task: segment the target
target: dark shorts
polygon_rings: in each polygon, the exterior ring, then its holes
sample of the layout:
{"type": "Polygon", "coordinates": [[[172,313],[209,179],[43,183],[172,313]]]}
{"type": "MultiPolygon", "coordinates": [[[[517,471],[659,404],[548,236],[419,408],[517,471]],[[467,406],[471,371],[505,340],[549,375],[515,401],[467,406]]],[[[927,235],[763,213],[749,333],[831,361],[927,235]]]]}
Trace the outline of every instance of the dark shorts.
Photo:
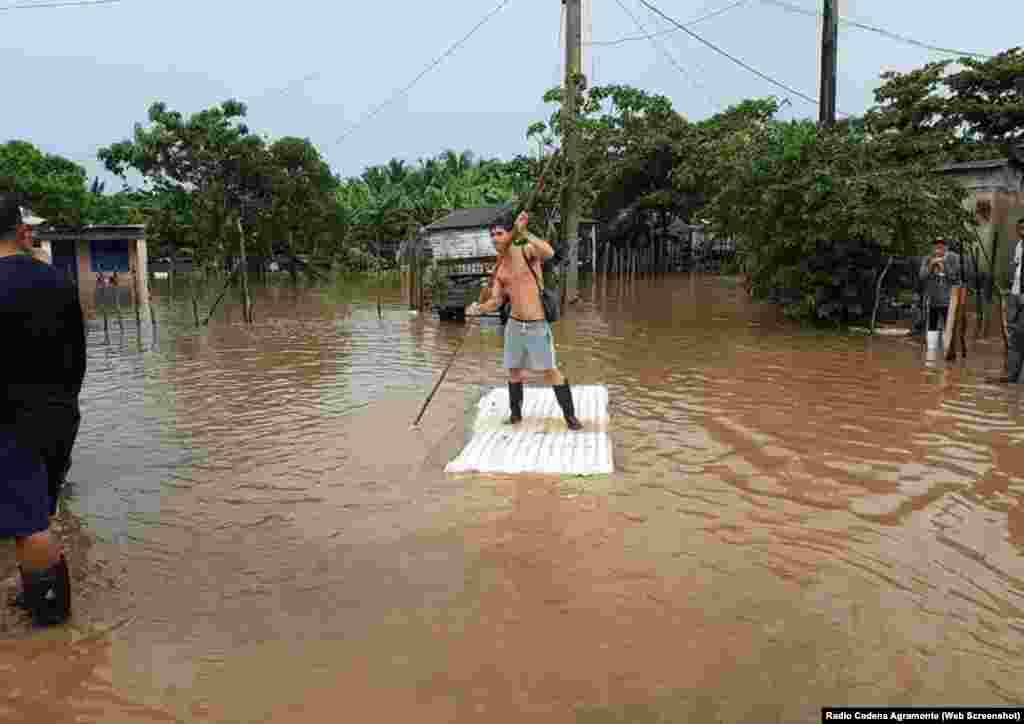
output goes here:
{"type": "Polygon", "coordinates": [[[930,306],[928,329],[932,331],[944,331],[948,314],[948,306],[934,306],[930,306]]]}
{"type": "Polygon", "coordinates": [[[0,539],[25,537],[48,529],[50,516],[56,501],[51,499],[49,474],[43,458],[39,453],[19,443],[18,439],[8,431],[0,430],[0,539]]]}

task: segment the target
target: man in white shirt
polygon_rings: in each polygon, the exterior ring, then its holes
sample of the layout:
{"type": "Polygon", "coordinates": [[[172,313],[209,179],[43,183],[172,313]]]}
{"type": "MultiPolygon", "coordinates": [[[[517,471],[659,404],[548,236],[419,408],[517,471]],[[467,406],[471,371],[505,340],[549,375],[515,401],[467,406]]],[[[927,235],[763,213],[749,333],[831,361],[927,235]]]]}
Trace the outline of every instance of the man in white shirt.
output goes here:
{"type": "Polygon", "coordinates": [[[1024,332],[1024,216],[1018,222],[1016,227],[1017,241],[1013,254],[1011,268],[1010,291],[1007,300],[1007,317],[1009,329],[1009,339],[1006,376],[997,380],[1001,383],[1024,383],[1024,332]]]}

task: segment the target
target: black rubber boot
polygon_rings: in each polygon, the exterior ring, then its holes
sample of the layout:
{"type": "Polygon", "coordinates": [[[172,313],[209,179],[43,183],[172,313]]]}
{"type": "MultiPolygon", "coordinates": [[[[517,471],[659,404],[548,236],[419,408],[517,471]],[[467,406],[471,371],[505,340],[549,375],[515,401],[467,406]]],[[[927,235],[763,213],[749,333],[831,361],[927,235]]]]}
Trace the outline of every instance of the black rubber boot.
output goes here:
{"type": "Polygon", "coordinates": [[[524,393],[523,388],[523,383],[517,383],[509,382],[508,386],[511,412],[511,416],[505,421],[505,424],[519,424],[522,420],[522,406],[524,393]]]}
{"type": "Polygon", "coordinates": [[[1022,365],[1022,358],[1020,353],[1012,349],[1008,353],[1006,369],[1006,374],[1002,376],[993,378],[987,378],[985,382],[996,384],[1014,384],[1024,380],[1024,365],[1022,365]]]}
{"type": "Polygon", "coordinates": [[[58,563],[43,571],[23,571],[24,596],[28,609],[31,613],[36,624],[40,626],[49,626],[63,623],[69,618],[71,610],[70,578],[65,557],[62,555],[58,563]]]}
{"type": "Polygon", "coordinates": [[[1011,384],[1020,382],[1024,373],[1024,364],[1022,364],[1022,351],[1011,349],[1008,354],[1007,365],[1007,382],[1011,384]]]}
{"type": "Polygon", "coordinates": [[[569,380],[565,380],[563,384],[553,386],[554,393],[563,413],[566,423],[570,430],[581,430],[583,426],[576,417],[569,380]]]}

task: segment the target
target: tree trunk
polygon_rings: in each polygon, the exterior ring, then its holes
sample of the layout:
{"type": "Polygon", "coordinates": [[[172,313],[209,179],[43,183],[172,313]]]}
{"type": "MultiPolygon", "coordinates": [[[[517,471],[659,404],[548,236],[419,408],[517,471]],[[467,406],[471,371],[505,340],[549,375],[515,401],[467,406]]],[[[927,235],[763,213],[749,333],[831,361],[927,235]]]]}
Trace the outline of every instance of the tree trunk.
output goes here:
{"type": "Polygon", "coordinates": [[[291,259],[290,266],[290,270],[293,286],[297,286],[298,282],[298,273],[295,250],[294,249],[294,231],[289,228],[288,237],[288,252],[291,259]]]}
{"type": "Polygon", "coordinates": [[[239,234],[241,274],[241,282],[243,302],[243,316],[246,323],[252,324],[253,320],[252,316],[251,301],[249,293],[247,261],[245,243],[245,234],[240,216],[236,218],[236,224],[239,234]]]}
{"type": "Polygon", "coordinates": [[[875,299],[870,328],[870,332],[873,336],[876,327],[877,315],[881,297],[881,292],[884,280],[889,270],[893,263],[893,258],[891,255],[886,265],[880,274],[877,282],[875,299]]]}
{"type": "MultiPolygon", "coordinates": [[[[989,275],[987,294],[987,298],[994,299],[996,288],[995,282],[996,270],[996,260],[998,259],[999,239],[999,233],[997,228],[993,234],[991,253],[988,259],[989,275]]],[[[986,323],[984,334],[986,338],[991,334],[990,325],[986,323]]],[[[1002,299],[1003,305],[1002,315],[1006,315],[1005,303],[1002,299]]],[[[987,318],[992,322],[992,314],[987,318]]]]}

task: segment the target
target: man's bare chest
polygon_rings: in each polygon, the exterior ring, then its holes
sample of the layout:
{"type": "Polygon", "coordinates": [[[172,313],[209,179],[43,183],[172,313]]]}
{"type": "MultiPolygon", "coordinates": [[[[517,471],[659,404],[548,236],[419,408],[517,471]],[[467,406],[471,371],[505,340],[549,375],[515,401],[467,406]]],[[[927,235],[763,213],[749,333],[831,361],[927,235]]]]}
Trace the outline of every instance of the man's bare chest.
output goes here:
{"type": "Polygon", "coordinates": [[[521,256],[518,258],[512,258],[504,260],[499,269],[497,275],[498,280],[504,285],[508,286],[523,283],[523,280],[529,280],[532,284],[536,272],[532,271],[525,258],[521,256]]]}

